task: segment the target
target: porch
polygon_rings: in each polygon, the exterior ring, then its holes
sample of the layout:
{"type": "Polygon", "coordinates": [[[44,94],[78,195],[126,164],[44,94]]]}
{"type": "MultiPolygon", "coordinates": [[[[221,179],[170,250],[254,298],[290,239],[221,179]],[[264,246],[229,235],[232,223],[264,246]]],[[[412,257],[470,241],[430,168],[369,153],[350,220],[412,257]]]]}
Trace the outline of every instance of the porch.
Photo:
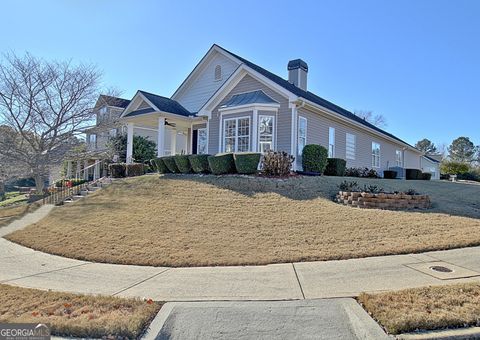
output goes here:
{"type": "Polygon", "coordinates": [[[204,130],[206,127],[206,121],[201,117],[190,116],[186,117],[164,112],[147,112],[149,113],[134,115],[129,115],[123,118],[127,128],[127,143],[126,162],[131,163],[135,161],[133,158],[133,137],[139,135],[155,142],[157,146],[157,157],[179,154],[190,154],[199,153],[199,143],[198,130],[204,130]]]}

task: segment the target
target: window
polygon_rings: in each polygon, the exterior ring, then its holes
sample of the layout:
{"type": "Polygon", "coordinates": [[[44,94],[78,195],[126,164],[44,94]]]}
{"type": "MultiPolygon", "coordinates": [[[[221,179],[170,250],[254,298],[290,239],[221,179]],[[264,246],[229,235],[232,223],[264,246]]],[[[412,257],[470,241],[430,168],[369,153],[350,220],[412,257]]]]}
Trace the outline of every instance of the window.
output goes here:
{"type": "Polygon", "coordinates": [[[249,151],[250,147],[250,117],[245,117],[243,118],[233,118],[224,120],[224,152],[242,152],[249,151]]]}
{"type": "Polygon", "coordinates": [[[269,150],[273,150],[274,126],[274,116],[260,115],[259,118],[259,137],[258,135],[259,140],[258,142],[259,146],[259,150],[262,154],[269,150]]]}
{"type": "Polygon", "coordinates": [[[403,167],[403,155],[401,150],[396,150],[396,166],[401,167],[403,167]]]}
{"type": "Polygon", "coordinates": [[[331,158],[335,157],[335,128],[331,127],[329,127],[329,144],[328,153],[328,157],[331,158]]]}
{"type": "Polygon", "coordinates": [[[351,133],[346,133],[346,159],[348,159],[355,160],[356,152],[356,135],[350,134],[351,133]]]}
{"type": "Polygon", "coordinates": [[[200,128],[202,129],[198,129],[197,142],[197,153],[200,154],[206,154],[207,152],[207,129],[205,128],[200,128]]]}
{"type": "Polygon", "coordinates": [[[372,142],[372,167],[379,168],[380,166],[380,144],[375,142],[372,142]]]}
{"type": "Polygon", "coordinates": [[[220,65],[216,65],[214,73],[214,78],[217,82],[218,81],[222,79],[222,70],[220,65]]]}
{"type": "Polygon", "coordinates": [[[96,147],[96,134],[90,134],[89,137],[89,145],[95,147],[96,147]]]}
{"type": "Polygon", "coordinates": [[[297,130],[298,135],[297,148],[297,155],[301,156],[304,148],[306,144],[307,132],[307,118],[303,117],[300,116],[298,122],[298,132],[297,130]]]}
{"type": "Polygon", "coordinates": [[[111,137],[116,137],[117,133],[117,129],[115,128],[111,129],[110,128],[109,135],[111,137]]]}

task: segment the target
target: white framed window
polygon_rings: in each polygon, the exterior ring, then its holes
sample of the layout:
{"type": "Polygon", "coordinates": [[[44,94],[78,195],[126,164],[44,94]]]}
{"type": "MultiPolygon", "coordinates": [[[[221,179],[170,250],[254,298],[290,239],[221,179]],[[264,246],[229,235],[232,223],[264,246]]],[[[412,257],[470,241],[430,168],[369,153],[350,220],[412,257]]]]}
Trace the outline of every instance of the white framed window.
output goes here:
{"type": "Polygon", "coordinates": [[[264,153],[269,150],[273,150],[274,146],[274,121],[275,117],[271,115],[259,115],[258,138],[259,152],[264,153]]]}
{"type": "Polygon", "coordinates": [[[396,159],[395,157],[396,162],[396,166],[401,167],[403,167],[403,154],[401,150],[396,150],[396,159]]]}
{"type": "Polygon", "coordinates": [[[302,155],[303,149],[304,148],[306,144],[307,134],[307,120],[305,117],[299,116],[298,120],[297,139],[297,155],[300,156],[302,155]]]}
{"type": "Polygon", "coordinates": [[[331,158],[335,157],[335,128],[331,127],[329,127],[329,144],[328,153],[328,157],[331,158]]]}
{"type": "Polygon", "coordinates": [[[224,152],[245,152],[250,150],[250,117],[242,117],[240,118],[230,118],[224,120],[224,152]]]}
{"type": "Polygon", "coordinates": [[[207,154],[207,130],[206,128],[202,128],[197,130],[197,154],[207,154]]]}
{"type": "Polygon", "coordinates": [[[90,134],[89,137],[89,145],[93,147],[96,147],[96,134],[90,134]]]}
{"type": "Polygon", "coordinates": [[[348,159],[355,160],[356,154],[356,135],[348,133],[346,133],[346,159],[348,159]]]}
{"type": "Polygon", "coordinates": [[[381,167],[380,166],[380,144],[376,142],[372,142],[372,167],[377,168],[381,167]]]}
{"type": "Polygon", "coordinates": [[[116,137],[117,133],[117,129],[115,128],[111,129],[110,128],[109,135],[111,137],[116,137]]]}
{"type": "Polygon", "coordinates": [[[214,77],[215,81],[218,81],[222,79],[222,72],[221,65],[216,65],[214,72],[214,77]]]}

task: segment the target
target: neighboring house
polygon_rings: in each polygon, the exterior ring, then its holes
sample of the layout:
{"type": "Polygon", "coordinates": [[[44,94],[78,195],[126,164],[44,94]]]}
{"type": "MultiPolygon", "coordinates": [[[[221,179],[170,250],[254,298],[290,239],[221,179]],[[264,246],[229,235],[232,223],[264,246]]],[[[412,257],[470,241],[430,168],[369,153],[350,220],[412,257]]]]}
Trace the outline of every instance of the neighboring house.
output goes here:
{"type": "Polygon", "coordinates": [[[245,152],[249,151],[264,152],[270,149],[288,152],[296,157],[293,169],[301,169],[301,154],[304,144],[320,144],[328,149],[329,157],[344,158],[348,167],[363,167],[374,168],[382,175],[382,170],[394,167],[424,169],[438,175],[438,164],[423,156],[422,152],[395,136],[377,127],[348,111],[308,91],[308,65],[300,59],[290,61],[287,66],[288,81],[217,45],[213,45],[172,96],[168,98],[143,91],[137,92],[121,115],[122,121],[126,124],[128,137],[127,162],[133,162],[133,135],[140,134],[148,136],[157,142],[158,156],[183,153],[196,153],[245,152]]]}

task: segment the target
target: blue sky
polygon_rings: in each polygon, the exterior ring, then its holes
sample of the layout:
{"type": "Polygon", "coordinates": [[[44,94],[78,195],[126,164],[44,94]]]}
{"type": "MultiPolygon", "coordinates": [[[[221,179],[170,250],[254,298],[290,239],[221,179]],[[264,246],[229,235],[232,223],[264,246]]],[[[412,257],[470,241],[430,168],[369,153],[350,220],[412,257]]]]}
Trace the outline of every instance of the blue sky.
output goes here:
{"type": "Polygon", "coordinates": [[[469,136],[476,144],[480,144],[480,106],[477,102],[480,92],[480,1],[473,0],[389,1],[280,1],[160,1],[146,0],[136,1],[108,0],[32,1],[2,1],[2,18],[0,22],[0,52],[30,53],[48,59],[71,59],[75,61],[95,63],[103,72],[104,86],[122,89],[124,97],[129,98],[139,89],[170,96],[214,42],[286,78],[286,66],[289,59],[302,58],[309,64],[309,90],[349,110],[370,110],[386,117],[389,131],[411,143],[426,137],[438,144],[448,144],[457,136],[469,136]]]}

